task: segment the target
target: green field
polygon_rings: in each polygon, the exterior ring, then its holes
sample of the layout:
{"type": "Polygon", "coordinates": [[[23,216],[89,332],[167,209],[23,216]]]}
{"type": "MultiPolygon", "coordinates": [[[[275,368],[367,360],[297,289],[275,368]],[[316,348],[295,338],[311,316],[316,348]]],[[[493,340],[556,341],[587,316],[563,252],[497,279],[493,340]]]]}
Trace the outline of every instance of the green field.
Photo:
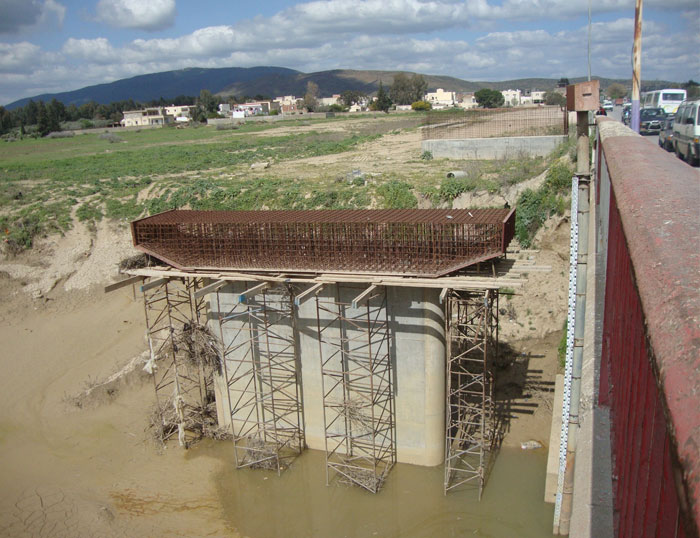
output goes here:
{"type": "Polygon", "coordinates": [[[395,208],[417,207],[419,197],[427,198],[435,205],[449,203],[463,192],[478,190],[497,192],[503,187],[536,176],[546,169],[551,159],[522,159],[510,161],[472,163],[466,178],[446,179],[443,174],[452,167],[466,164],[432,160],[430,155],[418,156],[399,171],[384,172],[371,181],[340,177],[329,172],[312,175],[285,173],[285,164],[301,159],[354,151],[386,134],[414,128],[422,121],[419,114],[398,119],[386,116],[353,123],[341,118],[322,120],[296,120],[265,124],[248,124],[234,130],[219,130],[205,127],[180,129],[172,128],[124,132],[111,136],[99,132],[66,138],[44,139],[29,138],[11,142],[0,141],[0,228],[11,253],[30,247],[36,235],[67,231],[75,219],[93,224],[103,218],[130,220],[140,216],[180,207],[196,209],[329,209],[376,207],[395,208]],[[261,161],[275,162],[275,173],[249,174],[250,164],[261,161]],[[327,130],[329,122],[341,124],[343,129],[327,130]],[[303,131],[289,134],[289,127],[304,127],[303,131]]]}

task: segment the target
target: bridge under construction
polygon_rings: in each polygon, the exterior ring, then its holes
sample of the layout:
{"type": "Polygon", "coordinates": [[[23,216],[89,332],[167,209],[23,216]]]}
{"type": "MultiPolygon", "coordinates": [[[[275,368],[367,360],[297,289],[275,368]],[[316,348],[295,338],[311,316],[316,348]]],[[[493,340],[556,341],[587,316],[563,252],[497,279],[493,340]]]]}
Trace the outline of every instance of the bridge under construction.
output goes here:
{"type": "Polygon", "coordinates": [[[494,360],[498,353],[498,288],[518,286],[523,282],[504,258],[514,233],[515,209],[469,210],[217,211],[171,211],[132,222],[133,245],[149,256],[150,265],[129,270],[130,277],[107,288],[138,283],[142,291],[160,431],[162,440],[178,438],[183,447],[212,431],[233,439],[236,466],[284,471],[306,447],[325,451],[327,484],[337,479],[376,493],[397,461],[430,466],[444,464],[444,490],[472,486],[482,493],[493,448],[499,439],[494,412],[494,360]]]}

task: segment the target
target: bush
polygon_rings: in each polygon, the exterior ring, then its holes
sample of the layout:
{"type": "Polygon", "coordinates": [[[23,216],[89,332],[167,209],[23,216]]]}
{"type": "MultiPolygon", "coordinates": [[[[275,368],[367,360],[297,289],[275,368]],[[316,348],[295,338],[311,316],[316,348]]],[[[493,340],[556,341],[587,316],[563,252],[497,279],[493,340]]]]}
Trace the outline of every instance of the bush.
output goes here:
{"type": "Polygon", "coordinates": [[[431,151],[426,150],[425,152],[424,150],[420,157],[422,161],[423,160],[428,161],[433,160],[433,155],[431,151]]]}
{"type": "Polygon", "coordinates": [[[104,133],[100,134],[98,138],[102,140],[107,140],[111,143],[123,142],[122,138],[112,133],[108,133],[104,133]]]}
{"type": "Polygon", "coordinates": [[[477,185],[473,179],[469,177],[447,177],[442,182],[440,188],[440,195],[442,199],[450,202],[456,198],[462,193],[476,190],[477,185]]]}
{"type": "Polygon", "coordinates": [[[428,102],[424,101],[420,100],[422,101],[416,101],[411,104],[411,108],[416,111],[427,111],[432,109],[432,105],[428,102]]]}
{"type": "Polygon", "coordinates": [[[384,199],[384,207],[388,209],[408,209],[417,207],[417,200],[412,191],[412,186],[407,183],[397,180],[393,180],[380,186],[377,190],[377,194],[384,199]]]}
{"type": "Polygon", "coordinates": [[[556,163],[549,170],[542,186],[536,190],[528,189],[523,192],[518,199],[517,205],[515,231],[516,238],[524,248],[529,248],[532,244],[533,238],[543,223],[550,217],[556,214],[562,215],[566,211],[568,193],[570,189],[572,172],[564,163],[556,163]]]}
{"type": "Polygon", "coordinates": [[[333,104],[328,108],[329,112],[344,112],[346,109],[342,105],[338,104],[333,104]]]}
{"type": "Polygon", "coordinates": [[[66,132],[54,131],[45,136],[47,137],[46,138],[52,139],[61,138],[70,138],[74,137],[74,133],[71,131],[66,132]]]}
{"type": "Polygon", "coordinates": [[[87,129],[95,127],[94,123],[92,121],[85,119],[84,119],[80,121],[81,128],[83,129],[87,129]]]}

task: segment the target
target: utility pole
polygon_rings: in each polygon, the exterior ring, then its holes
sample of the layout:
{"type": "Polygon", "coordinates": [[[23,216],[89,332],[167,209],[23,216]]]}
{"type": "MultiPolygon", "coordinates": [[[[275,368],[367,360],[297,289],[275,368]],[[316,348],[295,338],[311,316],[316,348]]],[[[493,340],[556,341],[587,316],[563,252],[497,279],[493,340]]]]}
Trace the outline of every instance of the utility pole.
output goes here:
{"type": "Polygon", "coordinates": [[[635,15],[634,43],[633,46],[633,66],[632,89],[631,121],[630,128],[639,134],[640,122],[640,92],[641,70],[641,47],[642,25],[642,14],[643,0],[636,0],[635,15]]]}

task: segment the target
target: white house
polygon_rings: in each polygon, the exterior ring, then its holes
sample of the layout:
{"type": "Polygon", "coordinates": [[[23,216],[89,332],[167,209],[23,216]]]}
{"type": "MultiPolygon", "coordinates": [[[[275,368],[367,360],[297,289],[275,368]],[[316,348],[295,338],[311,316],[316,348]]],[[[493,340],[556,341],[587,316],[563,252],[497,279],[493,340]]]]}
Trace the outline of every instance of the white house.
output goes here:
{"type": "Polygon", "coordinates": [[[176,121],[182,121],[181,118],[187,120],[191,118],[196,107],[192,105],[172,105],[164,107],[166,114],[175,117],[176,121]]]}
{"type": "Polygon", "coordinates": [[[474,96],[474,92],[463,92],[457,94],[457,99],[456,106],[463,109],[468,109],[477,108],[478,104],[474,96]]]}
{"type": "Polygon", "coordinates": [[[273,103],[277,103],[279,111],[283,114],[293,114],[299,111],[303,108],[303,99],[298,99],[292,95],[288,96],[284,96],[276,97],[273,101],[273,103]]]}
{"type": "Polygon", "coordinates": [[[152,107],[141,110],[129,111],[123,111],[123,118],[120,122],[122,126],[127,127],[141,126],[162,125],[173,123],[175,119],[173,115],[167,114],[165,107],[152,107]]]}
{"type": "Polygon", "coordinates": [[[516,90],[508,89],[501,92],[504,98],[504,102],[505,106],[517,106],[521,105],[522,99],[522,94],[521,90],[517,89],[516,90]]]}
{"type": "Polygon", "coordinates": [[[522,104],[533,105],[540,104],[544,103],[545,99],[545,91],[533,90],[526,90],[522,92],[521,102],[522,104]]]}
{"type": "Polygon", "coordinates": [[[435,92],[429,92],[424,95],[424,100],[430,103],[434,109],[456,106],[457,103],[456,92],[446,91],[439,87],[435,92]]]}
{"type": "Polygon", "coordinates": [[[340,94],[335,94],[330,97],[319,98],[317,101],[319,106],[321,106],[328,107],[336,104],[340,104],[340,94]]]}

